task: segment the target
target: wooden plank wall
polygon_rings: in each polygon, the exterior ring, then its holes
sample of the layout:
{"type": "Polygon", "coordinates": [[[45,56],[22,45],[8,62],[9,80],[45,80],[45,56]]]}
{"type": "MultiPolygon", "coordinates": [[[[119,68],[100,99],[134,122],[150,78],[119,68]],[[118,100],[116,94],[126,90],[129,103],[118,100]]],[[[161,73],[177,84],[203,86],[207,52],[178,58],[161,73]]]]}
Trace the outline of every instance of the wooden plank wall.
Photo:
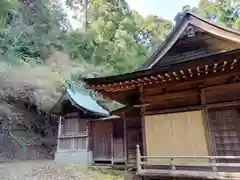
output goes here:
{"type": "Polygon", "coordinates": [[[120,162],[124,162],[124,138],[123,125],[123,121],[121,119],[117,119],[112,121],[113,125],[113,154],[114,152],[113,156],[113,160],[115,163],[120,162]]]}
{"type": "Polygon", "coordinates": [[[215,155],[222,156],[240,156],[240,125],[239,121],[240,117],[240,113],[239,109],[240,105],[239,101],[240,99],[240,82],[229,84],[225,84],[217,86],[212,87],[204,88],[204,92],[206,97],[206,104],[216,103],[216,105],[208,106],[207,114],[209,119],[209,130],[212,137],[213,144],[214,150],[215,155]]]}
{"type": "MultiPolygon", "coordinates": [[[[145,120],[147,152],[147,156],[207,156],[208,154],[207,142],[205,134],[205,129],[202,115],[202,111],[193,111],[189,112],[174,113],[159,115],[145,116],[145,120]]],[[[160,160],[155,159],[153,160],[149,160],[150,163],[156,163],[160,160]]],[[[185,160],[180,160],[182,163],[185,160]]],[[[200,160],[196,160],[197,162],[202,161],[200,160]]]]}
{"type": "Polygon", "coordinates": [[[83,149],[84,149],[88,148],[86,147],[87,143],[86,140],[87,142],[87,137],[71,137],[66,138],[61,138],[59,141],[59,148],[60,152],[62,150],[68,150],[75,151],[83,149]]]}
{"type": "Polygon", "coordinates": [[[61,133],[58,135],[60,136],[58,142],[59,143],[58,148],[59,151],[75,151],[83,149],[87,149],[87,140],[88,142],[87,133],[87,120],[83,119],[85,120],[80,119],[79,114],[76,112],[72,113],[70,113],[66,114],[62,120],[61,129],[61,133]]]}
{"type": "Polygon", "coordinates": [[[99,162],[100,161],[112,161],[112,163],[120,163],[124,162],[124,140],[123,121],[120,119],[113,119],[115,120],[111,120],[101,121],[102,120],[95,121],[91,121],[88,126],[89,130],[89,137],[88,135],[89,142],[88,146],[90,151],[93,151],[94,156],[94,160],[99,162]]]}
{"type": "Polygon", "coordinates": [[[81,119],[81,117],[79,117],[78,113],[68,113],[70,114],[66,114],[63,120],[62,131],[63,134],[66,135],[73,135],[86,133],[87,129],[87,120],[85,119],[81,119]]]}
{"type": "Polygon", "coordinates": [[[240,124],[239,120],[240,118],[240,114],[239,107],[227,107],[229,108],[221,109],[217,109],[209,110],[209,114],[211,126],[211,130],[215,141],[216,152],[218,156],[240,156],[240,124]]]}
{"type": "Polygon", "coordinates": [[[112,161],[113,152],[112,143],[113,143],[112,140],[113,133],[112,122],[110,121],[96,121],[92,123],[93,142],[93,155],[94,161],[112,161]]]}
{"type": "Polygon", "coordinates": [[[142,133],[142,126],[141,122],[140,109],[135,108],[130,111],[131,112],[126,112],[126,129],[127,153],[127,163],[134,164],[135,164],[136,160],[136,145],[139,144],[141,148],[141,153],[143,152],[142,150],[143,146],[142,133]]]}

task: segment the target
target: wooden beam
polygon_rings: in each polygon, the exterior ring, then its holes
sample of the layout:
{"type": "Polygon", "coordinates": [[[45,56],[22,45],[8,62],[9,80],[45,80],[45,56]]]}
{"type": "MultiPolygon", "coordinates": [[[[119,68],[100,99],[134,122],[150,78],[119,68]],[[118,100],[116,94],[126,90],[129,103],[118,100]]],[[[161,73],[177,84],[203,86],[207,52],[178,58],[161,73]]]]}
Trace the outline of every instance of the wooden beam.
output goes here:
{"type": "MultiPolygon", "coordinates": [[[[190,111],[199,110],[203,109],[203,106],[201,105],[195,105],[191,106],[188,106],[176,108],[171,108],[155,110],[146,110],[144,114],[145,115],[163,114],[172,113],[183,112],[190,111]]],[[[231,101],[229,102],[219,103],[215,103],[207,104],[204,106],[208,109],[213,109],[225,107],[236,106],[240,106],[240,101],[231,101]]]]}
{"type": "Polygon", "coordinates": [[[157,95],[145,97],[143,98],[144,102],[149,102],[161,100],[168,99],[182,98],[185,97],[192,96],[197,95],[195,96],[199,95],[199,92],[194,90],[191,90],[187,91],[182,91],[170,93],[163,94],[161,95],[157,95]]]}
{"type": "MultiPolygon", "coordinates": [[[[205,72],[204,75],[200,75],[196,77],[192,77],[191,80],[184,80],[186,79],[181,80],[169,81],[165,82],[159,81],[158,83],[154,83],[153,81],[152,85],[148,85],[150,86],[158,84],[158,85],[165,86],[172,85],[176,83],[184,83],[195,82],[195,83],[199,82],[203,82],[204,80],[204,79],[208,78],[208,79],[217,77],[222,76],[226,76],[239,75],[240,73],[240,66],[236,67],[236,65],[234,69],[227,70],[224,72],[209,72],[208,75],[205,75],[205,72]],[[229,71],[231,72],[228,72],[229,71]]],[[[105,87],[106,91],[110,89],[107,87],[105,87]]],[[[123,88],[122,91],[129,90],[124,88],[123,88]]],[[[187,71],[189,67],[185,69],[183,69],[187,71]]],[[[153,74],[153,76],[157,76],[157,74],[153,74]]],[[[171,71],[168,72],[171,73],[171,71]]],[[[204,67],[205,69],[205,64],[204,67]]],[[[147,75],[150,76],[152,75],[147,75]]],[[[130,84],[129,87],[131,86],[130,84]]],[[[100,88],[95,88],[98,89],[100,88]]],[[[174,72],[176,72],[175,70],[174,72]]],[[[141,84],[143,84],[142,82],[141,84]]]]}
{"type": "Polygon", "coordinates": [[[201,110],[202,108],[202,106],[200,105],[196,105],[194,106],[189,106],[177,108],[171,108],[159,110],[155,110],[147,111],[143,114],[145,115],[149,115],[162,114],[172,113],[181,112],[192,111],[197,110],[201,110]]]}
{"type": "Polygon", "coordinates": [[[110,112],[110,115],[116,115],[120,113],[125,112],[132,108],[134,108],[133,105],[127,105],[123,107],[116,110],[110,112]]]}
{"type": "MultiPolygon", "coordinates": [[[[193,85],[196,84],[203,84],[206,79],[211,80],[217,80],[214,82],[216,82],[220,79],[227,79],[236,76],[240,75],[240,68],[235,68],[234,71],[226,73],[227,72],[218,72],[209,74],[204,76],[193,78],[191,80],[183,81],[182,80],[173,82],[168,82],[160,84],[156,84],[150,85],[146,88],[151,88],[151,89],[155,88],[160,89],[166,88],[167,89],[177,85],[177,86],[181,86],[181,87],[186,85],[187,86],[191,84],[193,85]]],[[[214,85],[208,85],[212,87],[214,85]]]]}
{"type": "MultiPolygon", "coordinates": [[[[143,149],[143,155],[147,155],[147,151],[146,136],[145,121],[145,115],[144,117],[145,109],[146,107],[144,106],[142,107],[141,108],[140,114],[141,118],[141,121],[142,133],[143,149]]],[[[143,102],[143,95],[144,89],[142,88],[144,88],[142,84],[139,88],[140,98],[140,102],[144,103],[143,102]]]]}
{"type": "Polygon", "coordinates": [[[141,170],[136,173],[138,176],[145,177],[157,178],[164,177],[171,177],[171,178],[175,177],[183,179],[187,178],[190,179],[211,179],[224,180],[228,180],[239,179],[240,175],[240,173],[238,172],[216,172],[198,171],[180,170],[174,170],[176,171],[171,170],[167,170],[151,169],[143,169],[145,170],[141,170]]]}
{"type": "Polygon", "coordinates": [[[208,148],[208,152],[209,150],[210,155],[216,155],[216,152],[215,141],[214,137],[212,133],[212,128],[211,126],[209,117],[207,108],[206,107],[206,97],[202,88],[200,95],[201,99],[201,103],[203,108],[202,114],[203,112],[204,121],[206,129],[205,133],[207,138],[208,148]]]}
{"type": "Polygon", "coordinates": [[[126,117],[124,112],[122,116],[123,122],[123,126],[124,140],[124,158],[125,166],[125,170],[127,170],[127,138],[126,123],[126,117]]]}
{"type": "Polygon", "coordinates": [[[207,104],[206,107],[208,109],[213,109],[225,107],[238,106],[240,106],[240,101],[232,101],[228,102],[220,103],[207,104]]]}
{"type": "Polygon", "coordinates": [[[201,27],[201,29],[207,32],[219,37],[220,38],[233,41],[237,43],[240,43],[240,37],[238,33],[239,32],[229,32],[229,31],[222,28],[217,27],[206,22],[201,20],[194,17],[189,17],[191,18],[191,22],[198,27],[201,27]]]}
{"type": "Polygon", "coordinates": [[[114,123],[113,125],[114,121],[112,121],[111,124],[112,124],[112,128],[111,137],[110,136],[111,140],[111,163],[113,166],[114,162],[114,144],[113,133],[114,123]]]}
{"type": "Polygon", "coordinates": [[[239,82],[237,83],[226,84],[215,86],[203,88],[204,92],[209,91],[216,91],[220,89],[224,91],[226,90],[233,89],[240,89],[240,83],[239,82]]]}
{"type": "Polygon", "coordinates": [[[89,135],[89,131],[90,121],[87,121],[86,126],[86,136],[87,134],[86,141],[86,148],[88,152],[89,150],[89,138],[90,140],[89,135]]]}
{"type": "Polygon", "coordinates": [[[57,147],[57,151],[59,151],[60,139],[62,132],[62,126],[61,125],[62,121],[62,117],[60,116],[59,115],[58,129],[58,134],[57,147]]]}

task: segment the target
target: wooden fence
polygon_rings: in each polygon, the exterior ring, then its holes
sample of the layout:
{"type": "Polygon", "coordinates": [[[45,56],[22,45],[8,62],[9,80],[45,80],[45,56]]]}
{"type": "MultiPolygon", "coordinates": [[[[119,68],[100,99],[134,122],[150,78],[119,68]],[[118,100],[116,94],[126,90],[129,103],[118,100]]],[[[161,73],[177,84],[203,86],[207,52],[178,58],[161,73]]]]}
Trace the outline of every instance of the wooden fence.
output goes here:
{"type": "Polygon", "coordinates": [[[88,146],[88,130],[86,124],[85,124],[81,126],[77,123],[81,122],[77,119],[71,120],[65,120],[66,125],[67,123],[67,127],[64,127],[65,131],[62,130],[62,121],[61,116],[59,120],[58,139],[58,146],[57,151],[71,151],[86,150],[88,146]]]}
{"type": "Polygon", "coordinates": [[[137,145],[136,152],[136,161],[137,175],[141,176],[160,177],[191,177],[195,178],[216,179],[240,179],[240,162],[240,156],[141,156],[140,149],[139,145],[137,145]],[[152,159],[169,160],[170,163],[159,163],[155,164],[146,162],[148,159],[152,159]],[[186,158],[190,160],[189,161],[197,159],[201,160],[204,159],[208,160],[208,162],[199,162],[195,161],[194,163],[186,162],[186,158]],[[222,160],[231,160],[237,163],[218,163],[222,160]],[[182,159],[185,160],[184,162],[178,161],[182,159]],[[237,169],[239,169],[234,171],[230,171],[232,170],[237,169]],[[181,169],[182,166],[185,169],[181,169]],[[202,170],[206,168],[208,170],[202,170]]]}
{"type": "Polygon", "coordinates": [[[88,144],[87,143],[87,135],[76,135],[72,136],[61,136],[57,139],[59,139],[58,144],[58,151],[75,151],[83,149],[87,149],[88,144]]]}

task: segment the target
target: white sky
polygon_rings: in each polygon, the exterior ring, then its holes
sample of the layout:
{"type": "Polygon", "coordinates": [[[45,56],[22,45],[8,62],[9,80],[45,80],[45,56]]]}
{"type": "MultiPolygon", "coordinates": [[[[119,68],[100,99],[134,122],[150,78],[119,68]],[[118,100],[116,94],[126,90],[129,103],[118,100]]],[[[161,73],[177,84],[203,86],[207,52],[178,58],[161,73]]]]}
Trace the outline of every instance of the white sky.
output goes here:
{"type": "Polygon", "coordinates": [[[181,11],[182,6],[187,5],[193,6],[197,6],[199,2],[199,0],[126,0],[128,3],[131,9],[137,10],[141,15],[146,16],[151,14],[160,16],[161,17],[171,20],[174,20],[175,15],[179,12],[181,11]]]}

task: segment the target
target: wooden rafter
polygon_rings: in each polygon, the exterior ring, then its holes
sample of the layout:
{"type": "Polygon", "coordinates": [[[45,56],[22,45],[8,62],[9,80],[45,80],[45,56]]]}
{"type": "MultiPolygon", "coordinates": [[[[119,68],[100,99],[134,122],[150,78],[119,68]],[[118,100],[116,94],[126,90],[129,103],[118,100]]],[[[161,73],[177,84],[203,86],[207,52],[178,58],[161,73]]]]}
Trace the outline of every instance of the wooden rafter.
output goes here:
{"type": "Polygon", "coordinates": [[[195,67],[195,69],[193,68],[188,68],[177,70],[166,72],[161,72],[156,74],[152,74],[140,78],[140,77],[126,81],[110,84],[105,84],[94,86],[91,87],[95,89],[98,90],[96,91],[103,90],[109,92],[117,92],[129,90],[137,88],[142,84],[146,86],[154,84],[164,84],[168,82],[172,82],[181,80],[182,81],[193,79],[197,77],[203,77],[211,75],[212,73],[229,72],[234,71],[235,67],[239,67],[239,60],[235,58],[236,59],[234,59],[230,61],[225,61],[217,63],[203,64],[195,67]]]}

